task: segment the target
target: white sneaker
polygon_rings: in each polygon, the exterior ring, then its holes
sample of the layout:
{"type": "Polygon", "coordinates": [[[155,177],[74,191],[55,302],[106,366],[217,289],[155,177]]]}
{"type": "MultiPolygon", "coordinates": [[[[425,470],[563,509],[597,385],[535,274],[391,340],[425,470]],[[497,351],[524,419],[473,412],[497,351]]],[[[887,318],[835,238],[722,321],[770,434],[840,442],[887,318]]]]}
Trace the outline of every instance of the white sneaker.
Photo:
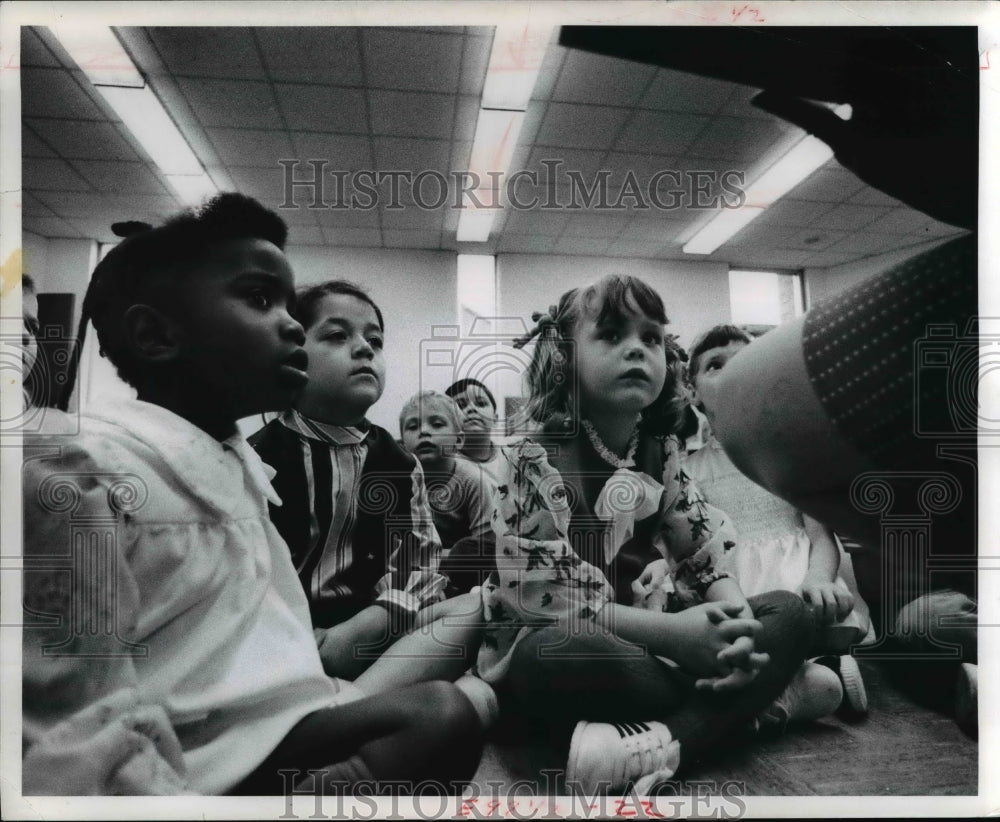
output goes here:
{"type": "Polygon", "coordinates": [[[840,679],[830,668],[811,662],[804,662],[797,671],[783,693],[767,708],[758,717],[760,727],[778,726],[782,731],[788,723],[813,721],[830,714],[837,710],[843,700],[844,692],[840,679]]]}
{"type": "Polygon", "coordinates": [[[855,717],[865,716],[869,710],[868,698],[861,671],[856,659],[850,655],[824,655],[812,661],[829,668],[837,674],[843,686],[844,698],[841,707],[842,713],[855,717]]]}
{"type": "Polygon", "coordinates": [[[581,721],[576,726],[571,743],[566,775],[567,782],[574,782],[591,791],[620,789],[632,782],[637,793],[648,793],[652,786],[673,776],[679,764],[680,744],[672,738],[668,728],[660,722],[624,722],[611,724],[581,721]]]}

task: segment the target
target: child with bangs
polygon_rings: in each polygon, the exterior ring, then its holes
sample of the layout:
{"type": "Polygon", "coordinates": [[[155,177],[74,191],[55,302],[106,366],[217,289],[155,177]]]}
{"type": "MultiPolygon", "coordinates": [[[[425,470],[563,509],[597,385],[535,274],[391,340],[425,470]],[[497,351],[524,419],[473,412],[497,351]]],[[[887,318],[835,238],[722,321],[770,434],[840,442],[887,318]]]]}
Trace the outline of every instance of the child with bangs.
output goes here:
{"type": "Polygon", "coordinates": [[[725,736],[744,726],[781,694],[804,659],[812,638],[813,619],[801,600],[789,592],[772,592],[747,600],[726,570],[735,535],[726,515],[707,503],[681,468],[677,431],[682,411],[679,353],[665,333],[667,318],[660,295],[636,277],[610,276],[589,287],[570,290],[547,313],[535,315],[537,327],[516,346],[537,339],[527,379],[531,395],[525,412],[541,433],[504,448],[494,520],[498,569],[482,588],[486,628],[476,670],[519,710],[570,743],[566,778],[595,790],[633,786],[642,793],[719,746],[725,736]]]}
{"type": "Polygon", "coordinates": [[[489,531],[495,487],[486,473],[457,453],[461,449],[464,439],[458,408],[451,396],[434,391],[422,391],[410,398],[400,411],[400,427],[403,446],[421,462],[434,524],[442,543],[442,557],[446,559],[453,545],[464,539],[478,539],[489,531]]]}

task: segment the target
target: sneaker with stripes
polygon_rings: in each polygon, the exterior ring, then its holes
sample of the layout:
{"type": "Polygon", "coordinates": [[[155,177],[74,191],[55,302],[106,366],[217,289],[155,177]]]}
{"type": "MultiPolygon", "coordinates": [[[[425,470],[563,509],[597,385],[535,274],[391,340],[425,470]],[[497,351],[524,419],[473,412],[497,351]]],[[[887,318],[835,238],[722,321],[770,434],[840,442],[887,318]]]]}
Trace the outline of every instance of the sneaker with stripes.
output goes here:
{"type": "Polygon", "coordinates": [[[576,726],[571,742],[566,775],[567,781],[579,783],[585,790],[620,790],[632,783],[637,793],[648,793],[653,786],[672,777],[680,762],[680,743],[672,739],[669,729],[662,723],[654,721],[644,722],[601,723],[581,721],[576,726]]]}

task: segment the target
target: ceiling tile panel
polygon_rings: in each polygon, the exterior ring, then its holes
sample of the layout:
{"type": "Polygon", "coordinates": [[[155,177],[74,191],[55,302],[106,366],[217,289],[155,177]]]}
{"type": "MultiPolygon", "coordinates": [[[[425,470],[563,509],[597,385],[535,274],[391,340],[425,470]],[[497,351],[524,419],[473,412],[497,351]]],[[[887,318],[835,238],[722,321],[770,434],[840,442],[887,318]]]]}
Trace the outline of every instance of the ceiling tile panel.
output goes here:
{"type": "Polygon", "coordinates": [[[288,244],[293,245],[325,245],[325,240],[324,235],[320,228],[314,226],[310,227],[304,226],[291,226],[289,229],[288,244]]]}
{"type": "Polygon", "coordinates": [[[40,139],[32,129],[25,124],[22,124],[22,130],[21,145],[22,157],[55,157],[58,155],[53,150],[40,139]]]}
{"type": "Polygon", "coordinates": [[[270,77],[277,82],[302,83],[313,83],[342,86],[360,86],[363,82],[360,59],[359,42],[360,38],[357,29],[345,27],[269,28],[260,27],[254,29],[270,77]]]}
{"type": "Polygon", "coordinates": [[[50,217],[55,216],[53,211],[47,206],[31,194],[22,190],[21,201],[21,212],[23,216],[30,217],[50,217]]]}
{"type": "Polygon", "coordinates": [[[150,27],[147,31],[167,68],[176,76],[201,77],[228,79],[252,79],[261,77],[263,69],[250,29],[234,27],[195,27],[150,27]]]}
{"type": "Polygon", "coordinates": [[[440,231],[416,231],[383,229],[383,241],[386,248],[436,249],[440,248],[441,242],[440,231]]]}
{"type": "Polygon", "coordinates": [[[21,71],[21,108],[23,117],[54,117],[81,120],[106,120],[103,112],[80,86],[68,70],[52,68],[35,68],[29,71],[21,71]]]}
{"type": "MultiPolygon", "coordinates": [[[[345,201],[343,209],[339,207],[315,211],[314,215],[317,223],[321,228],[361,228],[378,230],[380,226],[380,213],[378,207],[368,208],[351,207],[349,201],[345,201]]],[[[377,244],[381,243],[380,239],[377,244]]]]}
{"type": "Polygon", "coordinates": [[[827,228],[834,227],[827,224],[824,218],[835,206],[832,202],[810,202],[783,198],[771,206],[755,220],[763,225],[775,225],[799,227],[808,226],[815,224],[827,228]]]}
{"type": "Polygon", "coordinates": [[[458,94],[463,95],[471,95],[477,98],[481,96],[492,48],[492,32],[487,36],[466,36],[464,43],[461,68],[458,84],[458,94]]]}
{"type": "Polygon", "coordinates": [[[142,160],[122,135],[118,125],[108,122],[31,119],[26,122],[46,143],[67,159],[119,160],[134,162],[142,160]]]}
{"type": "Polygon", "coordinates": [[[292,156],[303,164],[311,160],[328,160],[327,171],[347,170],[351,172],[373,168],[373,156],[369,136],[344,135],[310,132],[294,132],[292,136],[295,152],[292,156]]]}
{"type": "Polygon", "coordinates": [[[552,253],[557,239],[551,236],[523,235],[515,234],[509,235],[505,234],[500,238],[497,251],[505,253],[522,253],[537,254],[552,253]]]}
{"type": "Polygon", "coordinates": [[[366,28],[363,32],[363,43],[367,83],[373,88],[439,92],[451,94],[456,93],[465,39],[460,28],[452,34],[434,34],[400,30],[366,28]]]}
{"type": "Polygon", "coordinates": [[[794,249],[806,251],[822,251],[851,236],[847,231],[822,228],[819,224],[811,228],[803,229],[782,238],[769,238],[768,242],[771,247],[777,247],[783,249],[794,249]]]}
{"type": "Polygon", "coordinates": [[[557,253],[572,255],[598,256],[604,253],[610,245],[610,238],[591,238],[576,236],[569,236],[564,234],[554,245],[553,250],[557,253]]]}
{"type": "MultiPolygon", "coordinates": [[[[230,167],[229,172],[239,191],[252,197],[262,200],[281,202],[284,197],[286,189],[284,171],[281,167],[271,168],[252,168],[230,167]]],[[[293,201],[298,202],[312,202],[312,194],[299,188],[295,190],[293,201]]]]}
{"type": "Polygon", "coordinates": [[[57,158],[25,158],[22,162],[22,188],[26,191],[32,192],[49,191],[90,191],[91,185],[65,161],[57,158]]]}
{"type": "Polygon", "coordinates": [[[715,114],[733,93],[731,84],[694,74],[663,68],[659,68],[651,85],[638,102],[639,108],[703,114],[715,114]]]}
{"type": "Polygon", "coordinates": [[[255,81],[182,78],[177,81],[192,109],[203,125],[209,126],[249,128],[272,128],[282,122],[270,86],[267,82],[255,81]]]}
{"type": "Polygon", "coordinates": [[[450,95],[426,93],[407,93],[392,91],[370,91],[369,95],[373,133],[383,135],[448,139],[452,133],[456,98],[450,95]]]}
{"type": "Polygon", "coordinates": [[[278,159],[292,159],[296,157],[287,132],[274,130],[207,128],[206,130],[220,159],[227,165],[273,167],[278,159]]]}
{"type": "Polygon", "coordinates": [[[650,83],[656,71],[656,67],[572,49],[566,57],[565,66],[551,94],[551,99],[556,101],[627,107],[634,106],[650,83]]]}
{"type": "Polygon", "coordinates": [[[378,228],[371,229],[360,228],[323,227],[322,232],[326,243],[332,246],[361,247],[382,247],[381,233],[378,228]]]}
{"type": "Polygon", "coordinates": [[[716,116],[689,146],[689,154],[696,157],[721,158],[731,159],[738,162],[753,162],[765,156],[781,138],[791,130],[792,126],[784,125],[776,119],[768,120],[716,116]]]}
{"type": "Polygon", "coordinates": [[[362,134],[367,132],[367,123],[364,91],[360,89],[314,85],[276,84],[274,90],[281,110],[290,129],[295,130],[362,134]]]}
{"type": "Polygon", "coordinates": [[[924,214],[906,206],[891,209],[888,213],[872,222],[868,227],[869,231],[883,232],[889,234],[909,234],[921,230],[928,222],[928,217],[924,214]]]}
{"type": "Polygon", "coordinates": [[[612,142],[629,115],[628,109],[553,102],[548,105],[536,139],[537,144],[547,146],[604,150],[610,148],[612,142]]]}
{"type": "Polygon", "coordinates": [[[72,164],[78,172],[92,184],[96,190],[109,193],[136,194],[169,194],[168,190],[145,164],[138,162],[130,163],[90,160],[75,160],[72,164]]]}
{"type": "Polygon", "coordinates": [[[44,44],[33,27],[23,26],[21,30],[21,45],[20,62],[21,66],[36,66],[56,68],[60,67],[60,62],[44,44]]]}
{"type": "Polygon", "coordinates": [[[450,168],[451,143],[445,140],[406,139],[387,137],[377,137],[374,141],[376,168],[382,171],[405,171],[415,176],[423,171],[436,171],[447,174],[450,168]]]}
{"type": "Polygon", "coordinates": [[[787,199],[796,199],[835,202],[845,201],[865,187],[864,183],[853,173],[839,165],[835,160],[831,160],[825,165],[786,195],[787,199]]]}
{"type": "Polygon", "coordinates": [[[54,238],[79,238],[83,235],[68,222],[58,217],[30,217],[24,216],[22,220],[22,228],[26,231],[45,237],[54,238]]]}
{"type": "Polygon", "coordinates": [[[654,154],[677,155],[683,153],[708,124],[709,118],[700,115],[646,111],[636,111],[614,145],[615,151],[654,154]]]}
{"type": "Polygon", "coordinates": [[[818,224],[830,229],[839,229],[851,231],[871,226],[875,221],[889,213],[890,209],[868,206],[861,206],[850,204],[840,204],[824,214],[818,224]]]}

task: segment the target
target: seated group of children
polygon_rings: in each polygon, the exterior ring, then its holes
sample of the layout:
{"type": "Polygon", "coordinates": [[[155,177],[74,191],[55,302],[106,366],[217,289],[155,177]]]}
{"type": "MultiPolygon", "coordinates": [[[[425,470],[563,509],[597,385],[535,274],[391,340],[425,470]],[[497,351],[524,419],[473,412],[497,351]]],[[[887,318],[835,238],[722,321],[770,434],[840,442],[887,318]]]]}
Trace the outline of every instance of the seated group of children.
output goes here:
{"type": "Polygon", "coordinates": [[[533,329],[527,413],[538,433],[499,449],[489,436],[497,405],[474,379],[414,396],[400,412],[400,440],[365,418],[383,391],[385,318],[365,291],[340,279],[295,292],[281,218],[247,197],[230,193],[116,246],[95,270],[84,306],[103,350],[139,399],[83,414],[77,435],[25,441],[25,468],[24,793],[219,793],[345,792],[362,780],[435,781],[446,792],[476,771],[486,728],[505,710],[543,722],[567,746],[566,778],[594,789],[650,788],[715,749],[722,736],[824,715],[842,706],[866,711],[864,687],[848,650],[869,628],[840,572],[841,555],[831,532],[742,478],[713,439],[688,457],[678,433],[689,400],[713,416],[715,375],[750,339],[729,325],[715,328],[691,349],[692,396],[685,398],[684,357],[663,330],[668,320],[659,294],[634,277],[613,277],[566,293],[533,329]],[[281,413],[246,442],[236,420],[266,411],[281,413]]]}

